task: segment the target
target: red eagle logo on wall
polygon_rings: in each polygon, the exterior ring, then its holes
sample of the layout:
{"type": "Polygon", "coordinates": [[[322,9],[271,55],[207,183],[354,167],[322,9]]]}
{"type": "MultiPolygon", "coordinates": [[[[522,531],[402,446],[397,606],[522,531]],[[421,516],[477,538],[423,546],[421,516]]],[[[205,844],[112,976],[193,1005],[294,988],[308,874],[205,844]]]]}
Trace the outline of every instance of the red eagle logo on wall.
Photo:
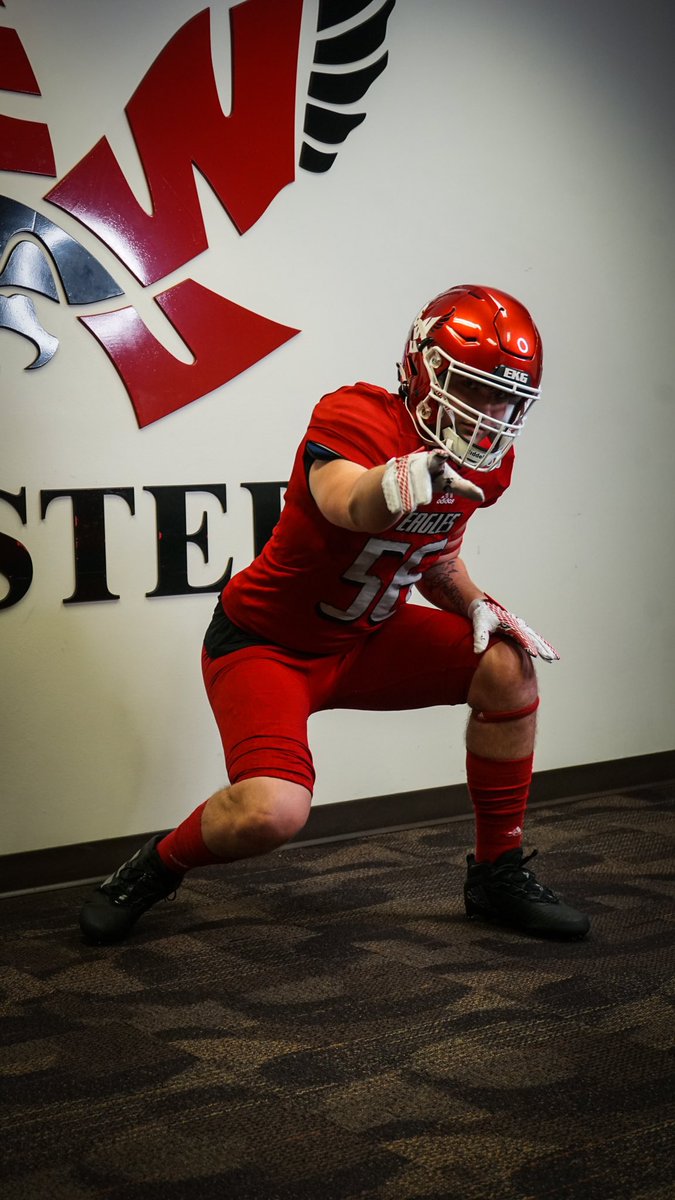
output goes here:
{"type": "MultiPolygon", "coordinates": [[[[298,87],[298,66],[303,0],[246,0],[229,11],[232,80],[231,110],[227,116],[221,107],[213,67],[209,7],[198,13],[179,29],[158,56],[124,108],[152,199],[151,213],[140,206],[105,136],[45,195],[45,201],[73,217],[104,243],[145,288],[154,286],[209,247],[194,175],[195,168],[204,177],[241,236],[254,226],[280,191],[294,180],[296,169],[323,173],[333,166],[339,147],[366,116],[354,108],[387,65],[388,54],[382,49],[395,0],[374,7],[366,0],[320,0],[312,68],[303,90],[298,87]],[[296,153],[296,112],[300,103],[304,106],[303,141],[296,153]]],[[[152,296],[194,356],[191,364],[179,360],[154,337],[133,306],[121,304],[108,312],[78,317],[110,357],[125,386],[141,428],[219,388],[300,332],[241,306],[187,277],[152,296]]],[[[30,296],[8,291],[17,287],[59,301],[55,271],[69,304],[87,304],[125,296],[122,288],[89,251],[59,226],[57,220],[5,196],[0,198],[0,328],[12,330],[33,341],[37,355],[27,370],[47,365],[59,343],[41,324],[30,296]]],[[[0,170],[57,176],[48,125],[0,115],[0,170]]],[[[0,27],[0,89],[41,95],[29,60],[16,30],[0,27]]]]}

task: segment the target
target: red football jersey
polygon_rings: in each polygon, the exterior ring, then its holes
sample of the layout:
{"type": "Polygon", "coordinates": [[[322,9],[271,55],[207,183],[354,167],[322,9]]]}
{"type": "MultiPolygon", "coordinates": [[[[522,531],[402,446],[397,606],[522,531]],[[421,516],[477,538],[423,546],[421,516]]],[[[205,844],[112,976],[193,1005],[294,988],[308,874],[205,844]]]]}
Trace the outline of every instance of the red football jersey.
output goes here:
{"type": "Polygon", "coordinates": [[[354,639],[372,633],[410,598],[415,583],[444,552],[459,545],[468,519],[477,508],[492,505],[509,485],[514,457],[511,449],[499,467],[490,473],[462,469],[462,474],[476,482],[486,494],[483,506],[460,496],[440,494],[413,512],[402,515],[393,526],[375,535],[343,529],[324,519],[309,490],[308,473],[319,446],[326,451],[325,457],[342,457],[369,468],[424,448],[402,399],[384,389],[361,382],[323,397],[315,408],[306,434],[297,452],[280,520],[258,558],[232,578],[222,593],[223,608],[232,622],[249,632],[292,649],[314,654],[328,654],[348,649],[354,639]]]}

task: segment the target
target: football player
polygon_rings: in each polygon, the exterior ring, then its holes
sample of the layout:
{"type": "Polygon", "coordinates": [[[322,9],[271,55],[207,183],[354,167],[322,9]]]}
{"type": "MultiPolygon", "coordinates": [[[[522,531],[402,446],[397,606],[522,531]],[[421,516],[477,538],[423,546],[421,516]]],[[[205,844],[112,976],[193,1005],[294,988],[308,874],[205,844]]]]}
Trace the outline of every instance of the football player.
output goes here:
{"type": "Polygon", "coordinates": [[[149,907],[174,892],[189,869],[262,854],[284,843],[304,827],[310,808],[315,773],[306,735],[309,714],[331,708],[394,710],[465,704],[470,708],[465,742],[467,782],[475,813],[475,848],[468,856],[464,898],[467,916],[503,923],[531,935],[583,938],[590,920],[537,880],[521,840],[532,770],[538,693],[534,659],[551,662],[559,657],[551,645],[472,580],[461,557],[462,540],[472,514],[495,503],[509,485],[514,461],[513,444],[540,393],[542,341],[528,310],[512,296],[490,287],[463,285],[446,290],[424,307],[412,325],[399,369],[399,393],[359,382],[320,399],[296,456],[280,521],[259,556],[226,584],[206,634],[202,657],[206,688],[220,732],[230,781],[167,836],[153,838],[96,890],[84,905],[79,922],[86,939],[98,942],[120,941],[149,907]],[[408,604],[415,586],[430,605],[408,604]]]}

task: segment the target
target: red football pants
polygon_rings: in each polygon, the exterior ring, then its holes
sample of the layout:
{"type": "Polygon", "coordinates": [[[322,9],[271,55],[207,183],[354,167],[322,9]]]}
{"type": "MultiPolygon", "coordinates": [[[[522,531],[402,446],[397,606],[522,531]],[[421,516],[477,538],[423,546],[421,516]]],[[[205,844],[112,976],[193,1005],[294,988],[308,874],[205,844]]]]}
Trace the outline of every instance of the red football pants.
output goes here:
{"type": "Polygon", "coordinates": [[[308,715],[328,709],[399,710],[465,703],[480,657],[474,653],[472,623],[462,616],[410,604],[347,652],[316,657],[273,646],[252,646],[212,660],[203,652],[202,662],[206,689],[220,733],[230,782],[263,776],[287,779],[313,791],[315,774],[307,739],[308,715]]]}

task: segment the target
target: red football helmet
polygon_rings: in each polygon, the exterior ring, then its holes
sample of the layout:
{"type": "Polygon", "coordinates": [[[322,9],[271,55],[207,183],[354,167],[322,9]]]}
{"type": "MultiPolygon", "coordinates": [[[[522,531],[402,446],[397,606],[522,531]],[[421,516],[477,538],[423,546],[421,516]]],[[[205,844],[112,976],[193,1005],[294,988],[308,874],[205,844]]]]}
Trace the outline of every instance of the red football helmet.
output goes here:
{"type": "Polygon", "coordinates": [[[401,392],[422,439],[448,451],[454,462],[487,472],[498,466],[522,429],[529,408],[540,395],[543,356],[541,338],[529,313],[517,299],[496,289],[473,285],[460,285],[440,294],[423,308],[410,330],[399,372],[401,392]],[[467,398],[473,388],[487,412],[473,407],[467,398]],[[453,380],[461,387],[462,395],[453,394],[453,380]],[[500,415],[489,412],[493,398],[500,415]]]}

